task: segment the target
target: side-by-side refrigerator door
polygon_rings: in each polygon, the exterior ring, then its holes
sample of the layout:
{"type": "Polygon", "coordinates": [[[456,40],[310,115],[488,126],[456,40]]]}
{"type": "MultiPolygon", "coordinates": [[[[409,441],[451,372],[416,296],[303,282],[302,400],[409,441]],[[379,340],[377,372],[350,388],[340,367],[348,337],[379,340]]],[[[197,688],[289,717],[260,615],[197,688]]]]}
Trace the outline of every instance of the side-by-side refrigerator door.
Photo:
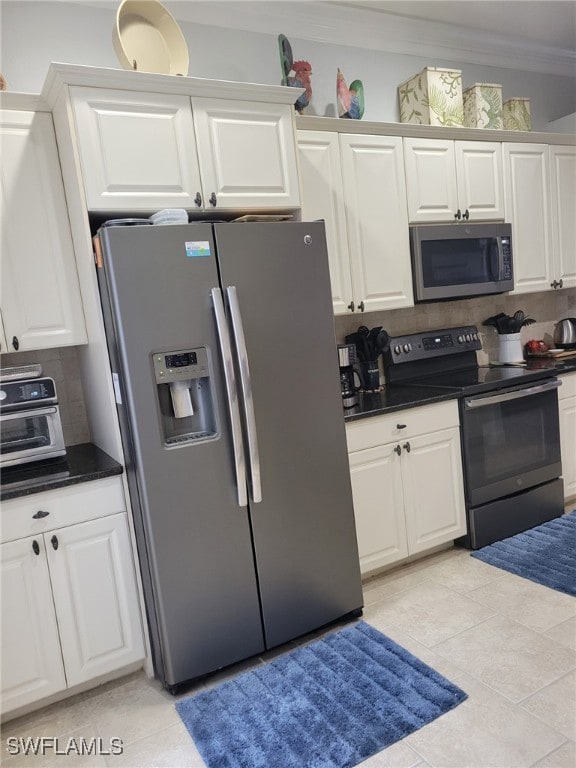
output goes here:
{"type": "Polygon", "coordinates": [[[191,225],[116,227],[100,229],[105,275],[99,281],[109,307],[104,313],[118,367],[118,405],[129,457],[128,468],[151,637],[157,673],[170,687],[260,652],[264,647],[255,570],[241,452],[233,436],[226,377],[234,369],[221,353],[227,345],[211,225],[191,225]]]}
{"type": "Polygon", "coordinates": [[[250,508],[267,648],[272,647],[326,624],[363,606],[334,327],[327,258],[323,223],[237,223],[214,225],[222,285],[232,326],[242,382],[247,462],[249,468],[250,508]]]}

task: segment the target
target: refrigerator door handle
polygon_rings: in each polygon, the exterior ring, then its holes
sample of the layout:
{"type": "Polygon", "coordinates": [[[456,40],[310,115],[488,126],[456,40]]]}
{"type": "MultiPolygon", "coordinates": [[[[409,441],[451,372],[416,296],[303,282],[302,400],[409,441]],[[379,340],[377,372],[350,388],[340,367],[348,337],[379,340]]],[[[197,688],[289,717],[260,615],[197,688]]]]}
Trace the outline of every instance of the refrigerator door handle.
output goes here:
{"type": "Polygon", "coordinates": [[[238,399],[238,394],[231,343],[226,320],[222,295],[220,288],[212,288],[211,292],[215,314],[220,346],[224,367],[225,381],[231,425],[235,470],[237,483],[238,503],[239,507],[246,507],[248,503],[246,480],[246,464],[238,399]]]}
{"type": "Polygon", "coordinates": [[[254,409],[250,372],[241,315],[236,288],[234,285],[226,288],[232,322],[232,326],[238,359],[241,385],[243,397],[248,447],[252,500],[256,503],[262,501],[259,454],[254,409]]]}

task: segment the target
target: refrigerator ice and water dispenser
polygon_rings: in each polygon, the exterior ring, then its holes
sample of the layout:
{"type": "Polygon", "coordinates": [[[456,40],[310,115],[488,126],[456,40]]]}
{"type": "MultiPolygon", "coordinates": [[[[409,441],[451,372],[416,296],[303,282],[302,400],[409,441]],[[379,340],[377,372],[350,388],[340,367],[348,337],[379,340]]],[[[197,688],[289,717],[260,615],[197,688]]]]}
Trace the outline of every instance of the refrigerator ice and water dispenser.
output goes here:
{"type": "Polygon", "coordinates": [[[216,422],[211,390],[207,350],[203,346],[198,348],[165,352],[157,352],[152,355],[163,439],[166,446],[181,444],[185,442],[211,438],[216,435],[216,422]]]}

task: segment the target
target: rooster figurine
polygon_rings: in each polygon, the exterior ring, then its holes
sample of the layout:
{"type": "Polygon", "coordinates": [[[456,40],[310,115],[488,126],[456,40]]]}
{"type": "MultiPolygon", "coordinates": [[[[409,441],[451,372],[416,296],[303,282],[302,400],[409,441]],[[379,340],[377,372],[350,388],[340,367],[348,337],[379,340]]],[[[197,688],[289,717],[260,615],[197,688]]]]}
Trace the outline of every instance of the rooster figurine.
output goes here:
{"type": "Polygon", "coordinates": [[[337,69],[337,90],[338,112],[340,118],[362,119],[364,112],[364,91],[362,81],[358,80],[354,80],[348,87],[341,71],[337,69]]]}
{"type": "Polygon", "coordinates": [[[312,88],[310,78],[312,71],[311,65],[306,61],[293,61],[293,56],[291,46],[287,38],[281,33],[278,38],[280,58],[282,70],[282,84],[293,87],[304,88],[305,92],[299,97],[295,103],[295,107],[298,113],[302,114],[305,107],[309,106],[312,96],[312,88]]]}

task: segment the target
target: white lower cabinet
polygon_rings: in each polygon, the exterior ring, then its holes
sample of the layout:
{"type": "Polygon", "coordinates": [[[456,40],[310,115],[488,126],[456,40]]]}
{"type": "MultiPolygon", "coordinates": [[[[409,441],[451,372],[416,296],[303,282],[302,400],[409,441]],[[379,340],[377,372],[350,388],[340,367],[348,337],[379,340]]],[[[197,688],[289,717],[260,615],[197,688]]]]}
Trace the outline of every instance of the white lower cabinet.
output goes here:
{"type": "Polygon", "coordinates": [[[466,530],[464,492],[460,445],[458,410],[456,402],[447,402],[350,422],[346,425],[354,505],[361,569],[364,574],[452,540],[464,534],[466,530]]]}
{"type": "MultiPolygon", "coordinates": [[[[31,535],[2,543],[0,550],[2,573],[2,660],[2,704],[5,713],[42,699],[55,693],[127,666],[145,658],[137,590],[126,515],[122,511],[106,515],[106,509],[99,509],[100,518],[47,530],[58,490],[46,493],[5,502],[9,519],[15,511],[23,517],[31,535]],[[35,510],[50,513],[36,521],[30,515],[35,510]]],[[[103,489],[95,488],[96,500],[110,498],[110,485],[108,480],[103,489]]],[[[80,519],[93,506],[87,498],[87,507],[78,511],[80,519]]],[[[81,497],[64,493],[64,508],[68,500],[81,497]]],[[[6,535],[17,532],[9,520],[6,535]]]]}
{"type": "Polygon", "coordinates": [[[0,545],[2,611],[1,634],[1,675],[3,712],[9,711],[20,706],[48,696],[66,688],[66,680],[60,647],[58,628],[52,598],[52,593],[43,537],[39,535],[0,545]],[[33,548],[35,544],[38,549],[38,555],[33,548]]]}
{"type": "Polygon", "coordinates": [[[566,500],[576,498],[576,372],[561,376],[562,385],[559,390],[559,411],[562,467],[564,483],[564,495],[566,500]]]}

